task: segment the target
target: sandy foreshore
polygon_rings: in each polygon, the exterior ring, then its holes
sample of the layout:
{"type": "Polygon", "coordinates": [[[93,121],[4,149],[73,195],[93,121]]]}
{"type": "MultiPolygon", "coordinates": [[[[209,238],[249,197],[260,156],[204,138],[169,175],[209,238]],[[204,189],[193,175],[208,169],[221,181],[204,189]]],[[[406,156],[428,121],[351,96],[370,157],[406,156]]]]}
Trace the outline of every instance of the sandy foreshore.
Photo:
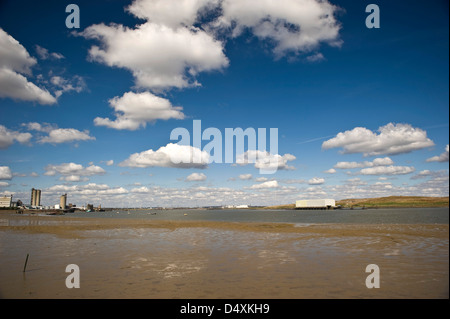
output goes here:
{"type": "Polygon", "coordinates": [[[449,224],[410,224],[406,225],[388,224],[309,224],[299,225],[284,223],[236,223],[232,222],[89,218],[76,218],[65,216],[27,216],[2,213],[0,217],[0,297],[7,298],[278,298],[448,298],[448,254],[449,224]],[[376,264],[380,267],[381,288],[369,290],[365,284],[367,264],[376,264]],[[81,288],[67,289],[65,268],[69,263],[80,266],[81,288]],[[22,272],[27,253],[29,257],[26,273],[22,272]]]}
{"type": "Polygon", "coordinates": [[[122,229],[154,229],[161,228],[171,230],[182,228],[206,228],[225,229],[237,231],[265,232],[311,234],[323,236],[370,236],[374,234],[386,235],[387,231],[392,235],[404,235],[428,237],[430,236],[443,239],[448,238],[448,224],[416,225],[399,225],[393,224],[389,225],[369,224],[314,224],[298,225],[290,223],[233,222],[211,221],[152,220],[144,219],[102,218],[80,218],[64,216],[53,216],[0,214],[0,231],[5,230],[23,231],[30,233],[46,233],[71,238],[80,238],[83,231],[122,229]]]}

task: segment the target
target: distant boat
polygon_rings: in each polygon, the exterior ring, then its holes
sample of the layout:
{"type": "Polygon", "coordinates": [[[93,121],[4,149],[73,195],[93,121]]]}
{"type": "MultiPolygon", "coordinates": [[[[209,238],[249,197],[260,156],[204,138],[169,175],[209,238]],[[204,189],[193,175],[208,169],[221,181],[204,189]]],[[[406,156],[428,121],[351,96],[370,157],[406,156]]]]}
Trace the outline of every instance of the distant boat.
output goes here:
{"type": "Polygon", "coordinates": [[[46,215],[63,215],[64,213],[63,211],[59,210],[50,210],[46,212],[46,215]]]}
{"type": "Polygon", "coordinates": [[[184,216],[187,216],[189,214],[185,213],[184,216]]]}
{"type": "Polygon", "coordinates": [[[90,208],[89,210],[85,211],[89,213],[90,212],[91,212],[90,208]]]}
{"type": "Polygon", "coordinates": [[[28,214],[38,214],[55,215],[64,215],[64,210],[54,209],[25,209],[20,211],[21,214],[27,213],[28,214]]]}

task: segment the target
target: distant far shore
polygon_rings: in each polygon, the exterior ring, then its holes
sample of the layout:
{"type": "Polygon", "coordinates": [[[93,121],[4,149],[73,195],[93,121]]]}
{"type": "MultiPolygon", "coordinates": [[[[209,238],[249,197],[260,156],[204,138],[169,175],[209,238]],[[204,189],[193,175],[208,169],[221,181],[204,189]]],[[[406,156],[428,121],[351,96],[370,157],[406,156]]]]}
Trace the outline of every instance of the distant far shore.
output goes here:
{"type": "MultiPolygon", "coordinates": [[[[391,196],[387,197],[373,198],[349,199],[337,200],[336,205],[342,208],[422,208],[445,207],[449,207],[449,197],[436,197],[414,196],[391,196]]],[[[295,209],[295,204],[269,206],[263,207],[266,209],[295,209]]]]}
{"type": "MultiPolygon", "coordinates": [[[[351,199],[336,200],[336,206],[343,209],[366,209],[389,208],[436,208],[449,207],[449,197],[437,197],[415,196],[391,196],[387,197],[351,199]]],[[[136,208],[105,208],[101,211],[121,210],[123,209],[130,210],[151,210],[178,209],[224,209],[232,207],[229,207],[210,206],[212,207],[170,207],[136,208]]],[[[295,203],[290,204],[267,206],[261,206],[235,207],[235,209],[266,209],[289,210],[295,210],[295,203]]],[[[0,208],[0,213],[17,213],[21,210],[10,208],[0,208]]],[[[35,210],[35,213],[46,213],[42,210],[35,210]]]]}

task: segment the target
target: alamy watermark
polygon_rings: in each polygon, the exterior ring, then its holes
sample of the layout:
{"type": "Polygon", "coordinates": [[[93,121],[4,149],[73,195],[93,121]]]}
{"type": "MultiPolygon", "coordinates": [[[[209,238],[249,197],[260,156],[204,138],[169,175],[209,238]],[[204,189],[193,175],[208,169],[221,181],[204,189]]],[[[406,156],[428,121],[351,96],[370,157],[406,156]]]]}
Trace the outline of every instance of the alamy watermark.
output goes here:
{"type": "Polygon", "coordinates": [[[65,283],[67,288],[71,289],[74,288],[80,288],[80,270],[78,265],[74,264],[69,264],[68,266],[67,264],[65,271],[66,273],[70,273],[66,278],[65,283]]]}
{"type": "Polygon", "coordinates": [[[66,13],[70,13],[66,18],[65,23],[67,28],[71,29],[74,28],[80,28],[80,10],[78,5],[76,4],[69,4],[68,6],[67,4],[65,11],[66,13]]]}
{"type": "MultiPolygon", "coordinates": [[[[66,6],[65,13],[71,13],[67,16],[65,21],[66,27],[70,29],[75,28],[80,28],[80,10],[78,4],[70,4],[66,6]]],[[[380,28],[380,10],[378,4],[370,4],[366,6],[365,13],[371,13],[367,16],[365,21],[366,27],[370,29],[375,28],[380,28]]]]}
{"type": "Polygon", "coordinates": [[[366,273],[370,273],[366,278],[365,285],[366,283],[366,287],[370,289],[375,288],[380,288],[380,270],[378,265],[374,264],[370,264],[366,266],[366,273]]]}
{"type": "MultiPolygon", "coordinates": [[[[74,264],[68,264],[65,269],[66,273],[71,273],[66,277],[65,284],[68,289],[76,288],[80,288],[80,269],[78,265],[74,264]]],[[[368,289],[376,288],[380,288],[380,269],[378,265],[374,264],[368,264],[365,269],[366,273],[371,273],[366,277],[365,284],[368,289]]]]}
{"type": "Polygon", "coordinates": [[[380,10],[378,5],[374,4],[370,4],[366,6],[366,8],[365,12],[370,13],[366,18],[365,23],[367,28],[371,29],[374,28],[380,28],[380,10]]]}
{"type": "Polygon", "coordinates": [[[225,128],[224,135],[218,128],[210,127],[202,131],[201,124],[201,120],[193,120],[192,139],[191,145],[191,133],[185,128],[178,127],[171,131],[170,138],[173,141],[178,141],[178,145],[190,146],[191,156],[178,156],[172,153],[171,159],[172,163],[176,164],[185,163],[201,164],[206,163],[234,163],[243,165],[253,163],[259,169],[261,174],[274,174],[277,170],[279,166],[278,141],[278,128],[270,128],[268,138],[266,128],[246,128],[245,130],[241,128],[225,128]],[[202,147],[202,141],[209,141],[207,144],[202,147]],[[267,141],[269,141],[269,148],[267,148],[267,141]],[[247,144],[247,148],[245,150],[245,144],[247,144]]]}

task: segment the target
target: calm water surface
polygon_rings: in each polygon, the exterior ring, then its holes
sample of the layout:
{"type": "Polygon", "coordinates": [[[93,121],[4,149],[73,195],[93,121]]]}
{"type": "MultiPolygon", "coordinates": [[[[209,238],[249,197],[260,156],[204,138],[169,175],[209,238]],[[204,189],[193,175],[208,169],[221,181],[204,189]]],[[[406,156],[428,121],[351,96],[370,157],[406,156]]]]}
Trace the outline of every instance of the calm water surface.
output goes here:
{"type": "Polygon", "coordinates": [[[270,222],[293,223],[353,223],[376,224],[449,224],[449,208],[399,208],[397,209],[386,209],[328,210],[259,210],[235,209],[213,210],[189,209],[145,210],[119,210],[100,212],[81,212],[69,213],[65,215],[75,217],[136,218],[166,220],[192,220],[215,221],[242,222],[270,222]]]}

